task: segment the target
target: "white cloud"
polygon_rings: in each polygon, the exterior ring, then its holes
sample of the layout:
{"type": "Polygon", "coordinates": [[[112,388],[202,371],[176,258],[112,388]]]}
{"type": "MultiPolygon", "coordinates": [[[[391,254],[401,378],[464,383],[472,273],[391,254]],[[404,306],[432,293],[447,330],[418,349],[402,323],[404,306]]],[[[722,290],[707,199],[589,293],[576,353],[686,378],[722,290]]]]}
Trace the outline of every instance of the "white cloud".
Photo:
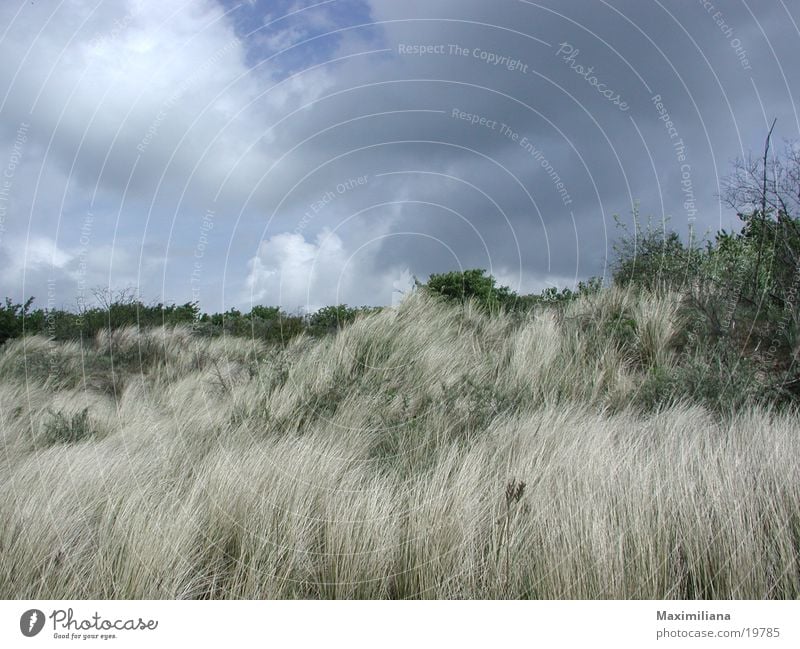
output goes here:
{"type": "Polygon", "coordinates": [[[107,243],[84,247],[61,247],[49,236],[35,236],[28,240],[13,238],[0,245],[0,281],[2,285],[16,287],[11,292],[16,299],[25,299],[32,294],[41,306],[46,295],[52,298],[57,294],[59,304],[73,304],[77,294],[85,296],[97,287],[134,288],[138,289],[143,270],[147,274],[155,270],[159,263],[151,256],[143,255],[141,261],[138,252],[122,246],[114,247],[107,243]]]}
{"type": "Polygon", "coordinates": [[[343,240],[334,232],[324,229],[310,242],[300,233],[283,233],[275,235],[261,243],[257,255],[250,259],[246,293],[240,298],[245,305],[262,303],[277,304],[290,310],[314,311],[326,305],[346,303],[351,305],[396,303],[398,291],[408,291],[414,284],[408,269],[392,268],[375,271],[377,247],[366,246],[350,251],[343,240]]]}
{"type": "Polygon", "coordinates": [[[71,258],[67,252],[59,248],[51,238],[44,236],[36,236],[25,242],[19,242],[12,247],[23,254],[11,257],[12,262],[4,271],[12,276],[20,273],[26,268],[39,268],[47,266],[58,268],[63,268],[71,258]]]}
{"type": "MultiPolygon", "coordinates": [[[[95,10],[75,0],[50,13],[50,3],[33,3],[20,14],[0,44],[4,64],[0,70],[0,87],[9,90],[2,112],[6,129],[16,128],[20,121],[32,121],[31,138],[45,144],[53,137],[47,160],[72,171],[83,184],[95,182],[117,194],[125,187],[134,161],[141,156],[128,196],[149,198],[161,173],[168,167],[170,181],[163,190],[179,189],[194,172],[200,188],[213,192],[240,158],[247,155],[232,181],[248,192],[274,158],[258,141],[262,133],[287,110],[313,99],[329,85],[322,70],[281,83],[279,69],[265,65],[252,69],[246,63],[247,44],[240,40],[222,6],[212,0],[197,0],[179,5],[153,0],[101,3],[95,10]],[[260,100],[256,97],[275,86],[260,100]]],[[[0,8],[0,23],[10,24],[16,7],[4,2],[0,8]]]]}
{"type": "MultiPolygon", "coordinates": [[[[315,98],[333,83],[324,67],[283,81],[280,68],[272,65],[247,66],[248,48],[254,44],[238,39],[231,16],[214,0],[168,3],[157,0],[134,0],[100,3],[67,0],[59,5],[39,2],[27,5],[16,15],[17,6],[0,2],[0,23],[9,27],[0,44],[0,141],[13,145],[20,123],[30,124],[4,215],[0,275],[2,294],[17,295],[23,290],[39,296],[47,292],[46,279],[56,275],[66,295],[75,290],[75,246],[85,214],[96,213],[96,230],[85,258],[87,269],[80,279],[100,284],[143,283],[143,294],[154,295],[162,282],[158,274],[147,275],[156,265],[148,262],[138,269],[138,255],[127,254],[153,242],[140,240],[144,219],[192,221],[192,237],[196,236],[193,220],[199,210],[206,210],[222,181],[229,177],[223,199],[215,208],[222,218],[236,212],[273,161],[287,146],[275,144],[275,139],[293,139],[288,123],[269,138],[261,137],[280,117],[315,98]],[[113,268],[109,268],[112,227],[115,244],[113,268]],[[26,256],[26,231],[33,233],[26,256]],[[181,205],[176,211],[176,200],[186,188],[181,205]],[[98,201],[89,205],[97,187],[98,201]]],[[[264,190],[280,193],[285,187],[274,172],[264,190]]],[[[291,164],[302,165],[303,160],[282,163],[276,171],[291,176],[291,164]]],[[[178,222],[173,236],[179,241],[185,233],[178,222]]],[[[6,160],[3,148],[0,169],[5,170],[6,160]]],[[[176,259],[169,269],[180,267],[181,259],[176,259]]]]}
{"type": "Polygon", "coordinates": [[[313,241],[307,241],[302,234],[294,233],[278,234],[261,243],[257,254],[249,263],[250,271],[246,282],[249,292],[245,299],[252,297],[254,304],[265,300],[291,308],[301,307],[305,310],[314,310],[325,304],[343,301],[338,299],[344,285],[350,282],[346,269],[348,257],[340,237],[324,229],[313,241]]]}

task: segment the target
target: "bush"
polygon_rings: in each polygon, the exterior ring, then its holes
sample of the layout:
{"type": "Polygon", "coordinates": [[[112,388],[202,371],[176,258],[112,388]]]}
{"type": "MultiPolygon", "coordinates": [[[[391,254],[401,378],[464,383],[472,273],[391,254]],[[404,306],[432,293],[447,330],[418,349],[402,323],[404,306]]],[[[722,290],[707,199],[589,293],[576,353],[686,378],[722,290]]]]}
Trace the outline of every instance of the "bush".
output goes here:
{"type": "Polygon", "coordinates": [[[88,407],[70,417],[63,413],[50,411],[51,417],[44,425],[44,442],[47,446],[76,443],[89,438],[93,436],[94,432],[90,424],[88,407]]]}
{"type": "Polygon", "coordinates": [[[351,308],[344,304],[324,307],[310,316],[308,321],[309,329],[312,334],[324,334],[331,333],[336,331],[346,324],[355,320],[359,309],[351,308]]]}
{"type": "MultiPolygon", "coordinates": [[[[778,403],[793,401],[800,395],[800,371],[795,360],[800,343],[800,219],[783,209],[766,209],[750,204],[749,211],[738,213],[744,227],[738,232],[720,231],[701,248],[691,240],[686,244],[663,223],[661,228],[653,228],[651,221],[642,229],[635,209],[633,233],[626,230],[615,247],[618,254],[613,276],[614,284],[636,290],[679,290],[683,296],[682,311],[686,324],[679,337],[684,354],[694,359],[692,368],[684,367],[680,376],[671,384],[676,393],[698,395],[703,403],[766,400],[778,403]]],[[[778,199],[784,207],[789,203],[778,199]]]]}
{"type": "Polygon", "coordinates": [[[448,299],[457,300],[463,303],[470,299],[474,299],[481,305],[490,311],[495,311],[502,307],[507,306],[517,299],[517,295],[506,286],[497,286],[495,278],[486,274],[485,269],[473,269],[464,271],[454,271],[442,274],[432,274],[424,288],[430,292],[448,299]]]}
{"type": "Polygon", "coordinates": [[[0,305],[0,344],[4,343],[7,339],[20,336],[23,332],[23,322],[25,317],[29,311],[34,298],[30,298],[23,304],[14,304],[11,299],[7,297],[4,305],[0,305]]]}
{"type": "Polygon", "coordinates": [[[613,266],[613,284],[624,287],[633,285],[650,290],[686,289],[697,276],[702,259],[702,251],[696,246],[691,233],[689,244],[684,244],[677,232],[667,229],[667,221],[663,220],[660,227],[655,227],[651,218],[643,228],[637,206],[633,213],[633,231],[629,230],[616,216],[617,225],[624,233],[615,245],[616,260],[613,266]]]}

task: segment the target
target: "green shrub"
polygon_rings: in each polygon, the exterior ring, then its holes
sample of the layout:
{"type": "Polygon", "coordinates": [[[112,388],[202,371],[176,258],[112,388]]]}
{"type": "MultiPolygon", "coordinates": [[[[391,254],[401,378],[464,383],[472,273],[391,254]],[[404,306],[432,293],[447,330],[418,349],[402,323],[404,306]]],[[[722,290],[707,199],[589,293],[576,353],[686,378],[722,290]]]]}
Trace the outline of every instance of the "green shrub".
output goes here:
{"type": "Polygon", "coordinates": [[[359,309],[351,308],[344,304],[324,307],[319,310],[310,316],[308,320],[309,329],[312,334],[324,334],[331,333],[336,331],[346,324],[356,319],[359,309]]]}
{"type": "Polygon", "coordinates": [[[440,274],[432,274],[424,288],[433,294],[449,299],[465,302],[469,299],[474,299],[481,305],[490,311],[494,311],[502,307],[510,305],[518,296],[506,286],[497,286],[495,278],[490,275],[486,275],[485,269],[473,269],[464,271],[456,271],[440,274]]]}
{"type": "Polygon", "coordinates": [[[613,283],[623,287],[634,286],[651,290],[676,289],[685,289],[698,274],[703,252],[697,246],[690,232],[690,243],[684,244],[678,233],[667,229],[667,219],[663,220],[659,227],[655,227],[651,218],[644,227],[639,219],[638,205],[633,211],[633,230],[628,229],[616,216],[617,227],[624,233],[615,244],[616,259],[613,266],[613,283]]]}
{"type": "Polygon", "coordinates": [[[23,334],[23,320],[28,313],[34,298],[30,298],[23,304],[13,303],[11,299],[7,297],[4,305],[0,303],[0,345],[8,339],[17,337],[23,334]]]}
{"type": "Polygon", "coordinates": [[[73,444],[91,438],[94,434],[89,418],[88,407],[70,416],[60,412],[50,411],[51,417],[44,424],[43,442],[48,446],[59,444],[73,444]]]}

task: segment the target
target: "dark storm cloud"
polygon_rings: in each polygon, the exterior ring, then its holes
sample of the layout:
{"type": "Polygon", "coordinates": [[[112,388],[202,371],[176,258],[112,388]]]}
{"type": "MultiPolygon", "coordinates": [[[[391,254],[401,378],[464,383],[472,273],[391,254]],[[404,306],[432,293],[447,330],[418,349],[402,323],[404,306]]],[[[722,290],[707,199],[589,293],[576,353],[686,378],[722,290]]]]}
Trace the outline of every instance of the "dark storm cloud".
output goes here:
{"type": "MultiPolygon", "coordinates": [[[[538,212],[524,192],[494,191],[504,176],[477,155],[445,147],[419,156],[426,168],[447,167],[458,173],[482,177],[482,188],[499,202],[524,239],[523,266],[531,272],[584,275],[600,272],[608,248],[606,238],[612,213],[628,214],[635,199],[647,213],[672,215],[675,228],[685,233],[691,220],[700,230],[726,223],[715,196],[730,159],[758,144],[766,129],[755,89],[768,98],[769,112],[778,115],[789,137],[796,133],[793,108],[778,65],[786,61],[773,57],[760,29],[782,30],[789,41],[781,6],[759,7],[757,24],[744,6],[711,11],[700,3],[684,3],[678,11],[656,3],[551,3],[549,7],[534,3],[507,4],[459,3],[376,3],[376,17],[383,20],[389,47],[430,44],[444,46],[425,55],[399,56],[394,73],[443,81],[408,91],[404,104],[415,98],[420,105],[458,108],[509,125],[517,134],[535,143],[570,190],[570,205],[562,205],[550,179],[524,151],[492,128],[468,127],[456,120],[419,131],[435,130],[439,140],[463,144],[504,161],[537,199],[538,212]],[[591,78],[598,79],[629,106],[626,111],[600,95],[591,78]],[[532,242],[550,244],[550,267],[543,263],[547,255],[527,253],[532,242]],[[492,56],[520,62],[528,67],[493,65],[492,56]],[[669,114],[671,130],[658,118],[669,114]],[[549,41],[549,49],[530,37],[549,41]]],[[[487,264],[478,241],[462,232],[461,224],[412,212],[406,221],[461,250],[467,264],[487,264]]],[[[458,204],[495,244],[492,257],[513,265],[516,250],[504,240],[491,211],[471,209],[469,194],[439,187],[451,206],[458,204]]],[[[413,259],[416,254],[393,241],[388,259],[413,259]]],[[[426,196],[438,193],[426,186],[419,191],[426,196]]],[[[418,253],[419,260],[433,258],[427,251],[418,253]]]]}

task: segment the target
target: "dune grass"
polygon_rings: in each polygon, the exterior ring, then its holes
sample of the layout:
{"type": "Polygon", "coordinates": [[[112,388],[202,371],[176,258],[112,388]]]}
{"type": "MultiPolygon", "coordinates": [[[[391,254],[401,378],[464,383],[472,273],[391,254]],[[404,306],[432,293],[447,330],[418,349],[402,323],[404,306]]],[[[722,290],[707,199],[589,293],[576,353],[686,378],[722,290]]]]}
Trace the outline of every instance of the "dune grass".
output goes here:
{"type": "Polygon", "coordinates": [[[0,353],[0,598],[793,598],[800,595],[800,429],[796,412],[748,405],[723,413],[689,397],[651,398],[662,386],[655,378],[680,366],[681,315],[678,294],[634,294],[611,288],[556,309],[486,315],[472,303],[454,307],[418,293],[392,309],[361,317],[334,336],[316,340],[302,336],[279,348],[243,338],[200,339],[185,328],[114,331],[81,346],[32,337],[9,341],[0,353]]]}

